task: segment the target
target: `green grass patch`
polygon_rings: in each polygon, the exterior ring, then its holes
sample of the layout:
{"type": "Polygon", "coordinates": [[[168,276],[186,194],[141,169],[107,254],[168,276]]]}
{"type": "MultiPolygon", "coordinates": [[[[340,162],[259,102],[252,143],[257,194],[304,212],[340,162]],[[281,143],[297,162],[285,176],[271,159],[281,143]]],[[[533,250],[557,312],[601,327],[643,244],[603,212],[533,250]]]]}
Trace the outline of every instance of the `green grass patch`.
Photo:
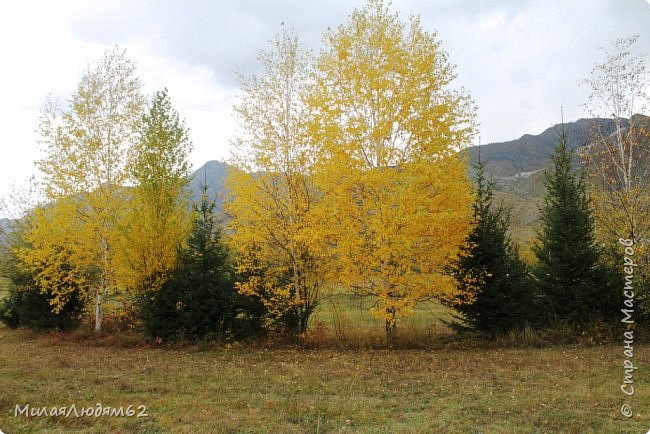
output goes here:
{"type": "Polygon", "coordinates": [[[8,279],[4,277],[0,276],[0,300],[1,300],[9,295],[9,279],[8,279]]]}
{"type": "MultiPolygon", "coordinates": [[[[381,347],[386,347],[385,325],[383,320],[372,315],[370,311],[375,301],[373,297],[348,294],[337,292],[322,301],[312,316],[309,330],[306,337],[308,342],[317,345],[332,343],[347,347],[351,346],[356,347],[364,346],[381,347]]],[[[452,311],[439,303],[426,301],[419,304],[412,315],[397,318],[397,339],[403,345],[410,345],[429,346],[444,336],[450,336],[451,332],[444,322],[452,319],[452,311]]]]}

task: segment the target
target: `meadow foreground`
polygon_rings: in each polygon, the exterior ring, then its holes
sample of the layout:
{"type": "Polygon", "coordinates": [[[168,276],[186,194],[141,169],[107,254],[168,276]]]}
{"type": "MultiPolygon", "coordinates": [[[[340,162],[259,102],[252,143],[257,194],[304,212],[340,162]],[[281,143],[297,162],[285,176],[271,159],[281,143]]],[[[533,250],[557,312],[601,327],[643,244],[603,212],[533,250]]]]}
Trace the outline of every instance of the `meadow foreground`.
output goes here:
{"type": "Polygon", "coordinates": [[[625,398],[619,388],[624,376],[622,350],[618,345],[592,346],[560,346],[548,348],[444,348],[433,350],[360,350],[310,349],[282,346],[269,348],[248,346],[175,348],[108,344],[100,340],[83,340],[57,335],[41,335],[1,327],[0,338],[0,428],[6,433],[33,432],[195,432],[324,433],[330,432],[391,433],[505,433],[518,432],[561,433],[645,433],[650,425],[650,383],[644,369],[650,362],[645,346],[635,346],[635,361],[639,369],[634,374],[635,395],[627,401],[633,409],[633,417],[626,419],[619,414],[625,398]],[[68,417],[15,415],[17,409],[51,407],[95,407],[99,403],[102,407],[126,408],[131,404],[135,416],[68,417]],[[136,417],[143,409],[145,405],[147,417],[136,417]]]}

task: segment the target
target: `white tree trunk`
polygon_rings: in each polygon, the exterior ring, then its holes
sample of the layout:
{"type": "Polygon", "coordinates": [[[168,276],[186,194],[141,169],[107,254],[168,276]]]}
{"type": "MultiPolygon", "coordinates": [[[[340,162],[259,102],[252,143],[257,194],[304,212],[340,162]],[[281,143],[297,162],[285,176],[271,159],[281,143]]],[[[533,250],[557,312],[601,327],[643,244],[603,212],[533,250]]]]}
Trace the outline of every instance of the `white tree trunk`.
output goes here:
{"type": "Polygon", "coordinates": [[[101,331],[103,316],[103,309],[102,305],[103,301],[103,297],[102,292],[98,291],[96,296],[95,309],[95,332],[99,332],[101,331]]]}

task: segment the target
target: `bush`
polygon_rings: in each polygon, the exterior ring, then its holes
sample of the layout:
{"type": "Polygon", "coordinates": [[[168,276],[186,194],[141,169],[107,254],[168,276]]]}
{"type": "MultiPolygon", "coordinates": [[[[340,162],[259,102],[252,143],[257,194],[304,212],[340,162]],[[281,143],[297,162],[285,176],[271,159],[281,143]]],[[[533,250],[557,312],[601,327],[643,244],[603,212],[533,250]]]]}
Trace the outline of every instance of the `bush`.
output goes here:
{"type": "Polygon", "coordinates": [[[61,330],[66,331],[74,329],[79,325],[84,305],[78,291],[72,292],[62,309],[55,313],[50,302],[53,296],[47,292],[43,293],[35,284],[18,289],[14,288],[10,289],[9,296],[0,302],[0,320],[9,327],[14,328],[21,326],[36,330],[61,330]]]}
{"type": "Polygon", "coordinates": [[[63,330],[67,331],[75,328],[79,325],[84,307],[84,301],[81,290],[77,288],[71,288],[65,291],[67,298],[58,311],[54,313],[52,303],[54,296],[50,290],[45,290],[38,285],[30,271],[24,268],[16,254],[16,248],[24,245],[20,230],[18,231],[8,238],[8,243],[3,246],[0,264],[0,271],[9,281],[9,295],[0,302],[0,320],[9,327],[14,328],[21,326],[36,330],[63,330]]]}

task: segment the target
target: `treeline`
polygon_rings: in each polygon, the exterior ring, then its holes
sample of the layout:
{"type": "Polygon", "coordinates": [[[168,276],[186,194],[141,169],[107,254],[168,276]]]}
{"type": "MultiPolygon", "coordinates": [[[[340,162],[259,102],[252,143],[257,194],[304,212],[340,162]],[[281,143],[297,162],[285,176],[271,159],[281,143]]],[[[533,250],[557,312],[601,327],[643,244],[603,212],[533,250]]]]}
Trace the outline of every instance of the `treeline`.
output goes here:
{"type": "MultiPolygon", "coordinates": [[[[471,182],[460,150],[469,144],[476,131],[476,106],[467,93],[453,89],[455,71],[435,34],[424,31],[417,15],[404,22],[380,0],[373,0],[351,14],[348,22],[323,34],[324,46],[318,56],[301,47],[295,32],[283,28],[270,50],[260,53],[261,73],[241,78],[241,95],[235,110],[240,127],[234,142],[236,153],[228,179],[224,226],[205,193],[201,204],[190,206],[187,190],[191,144],[186,127],[163,89],[146,102],[132,62],[118,49],[108,51],[96,67],[87,69],[65,109],[50,101],[43,112],[39,128],[47,157],[36,163],[44,176],[45,203],[30,212],[4,258],[5,273],[11,280],[11,296],[3,301],[2,316],[7,324],[41,328],[74,328],[83,314],[94,319],[95,331],[101,331],[105,314],[141,329],[151,339],[236,339],[270,332],[291,335],[304,333],[317,306],[335,290],[372,297],[372,314],[384,321],[388,341],[395,339],[399,319],[413,314],[419,302],[435,299],[455,308],[461,326],[477,329],[492,337],[525,327],[552,327],[561,322],[577,326],[599,321],[616,322],[623,285],[618,238],[628,239],[638,248],[637,301],[645,313],[648,267],[642,255],[647,245],[648,190],[642,175],[649,151],[637,132],[622,131],[590,150],[588,171],[577,173],[563,135],[554,154],[555,171],[549,173],[541,228],[534,249],[538,264],[524,264],[508,234],[509,212],[493,200],[493,184],[478,161],[476,183],[471,182]],[[611,209],[624,206],[629,216],[612,226],[611,209]],[[589,198],[596,191],[612,200],[596,205],[589,198]],[[627,157],[623,166],[606,158],[627,157]],[[620,176],[621,182],[597,182],[620,176]],[[620,234],[607,239],[605,229],[620,234]],[[621,153],[607,152],[619,145],[621,153]]],[[[594,86],[594,93],[608,88],[594,86]]]]}

